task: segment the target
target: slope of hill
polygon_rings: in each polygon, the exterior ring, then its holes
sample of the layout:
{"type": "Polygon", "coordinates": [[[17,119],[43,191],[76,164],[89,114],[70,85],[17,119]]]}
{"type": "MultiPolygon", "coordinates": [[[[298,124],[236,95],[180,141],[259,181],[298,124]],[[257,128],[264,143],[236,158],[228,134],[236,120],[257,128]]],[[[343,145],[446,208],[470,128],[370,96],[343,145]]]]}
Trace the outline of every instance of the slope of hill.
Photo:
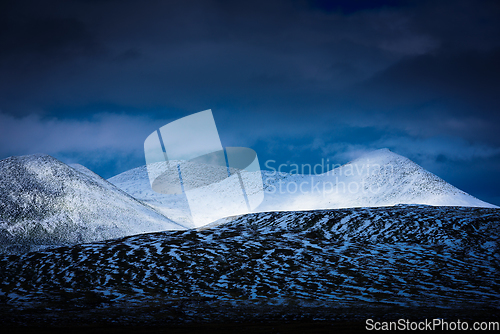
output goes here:
{"type": "MultiPolygon", "coordinates": [[[[330,209],[354,207],[367,207],[390,206],[398,204],[423,204],[439,206],[496,207],[480,200],[458,189],[404,157],[382,148],[365,155],[345,165],[319,175],[283,174],[267,171],[261,171],[265,188],[265,199],[255,212],[330,209]]],[[[158,194],[152,190],[149,182],[146,165],[122,173],[109,179],[109,181],[132,196],[150,205],[171,219],[185,225],[191,223],[188,203],[184,195],[170,195],[158,194]]]]}
{"type": "Polygon", "coordinates": [[[152,190],[148,175],[147,166],[146,165],[126,171],[107,180],[108,181],[135,198],[149,205],[170,219],[185,226],[194,227],[193,220],[192,220],[187,199],[184,194],[161,194],[152,190]]]}
{"type": "Polygon", "coordinates": [[[84,167],[78,166],[71,167],[47,155],[30,155],[32,156],[12,157],[0,161],[0,250],[4,252],[21,252],[47,246],[72,244],[110,239],[134,234],[172,229],[185,229],[185,227],[170,220],[132,197],[84,167]]]}
{"type": "Polygon", "coordinates": [[[440,206],[488,207],[493,208],[497,207],[480,200],[456,188],[435,175],[429,172],[410,160],[387,149],[381,149],[369,153],[349,163],[320,175],[281,175],[277,173],[263,172],[263,177],[266,188],[266,198],[257,211],[274,211],[307,210],[339,208],[392,206],[398,204],[422,204],[440,206]]]}
{"type": "MultiPolygon", "coordinates": [[[[132,309],[155,305],[154,312],[148,311],[140,315],[140,323],[196,321],[233,321],[311,317],[315,319],[327,319],[338,316],[345,310],[357,307],[358,315],[366,318],[364,307],[398,307],[401,314],[426,307],[461,310],[497,310],[487,314],[497,314],[500,307],[500,209],[402,205],[388,208],[360,208],[298,212],[255,213],[243,216],[231,222],[203,230],[169,231],[56,249],[22,255],[0,257],[0,295],[11,310],[39,310],[49,307],[51,314],[68,306],[85,309],[92,307],[102,310],[126,307],[131,310],[120,314],[133,314],[132,309]]],[[[30,316],[37,317],[40,313],[32,312],[30,316]]]]}

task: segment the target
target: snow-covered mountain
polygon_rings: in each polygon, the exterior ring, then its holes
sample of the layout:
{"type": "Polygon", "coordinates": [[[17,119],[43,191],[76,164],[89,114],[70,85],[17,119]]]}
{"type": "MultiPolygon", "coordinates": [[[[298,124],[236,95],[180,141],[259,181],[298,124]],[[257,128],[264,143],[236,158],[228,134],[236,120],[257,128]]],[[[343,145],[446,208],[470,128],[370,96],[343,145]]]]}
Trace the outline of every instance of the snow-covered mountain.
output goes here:
{"type": "MultiPolygon", "coordinates": [[[[158,194],[152,190],[149,181],[146,166],[133,169],[116,176],[107,181],[81,165],[68,166],[46,154],[8,158],[0,161],[0,252],[21,252],[49,245],[71,244],[109,239],[148,232],[194,228],[186,198],[183,194],[158,194]]],[[[442,206],[496,207],[462,192],[406,158],[384,149],[372,152],[350,163],[320,175],[280,174],[262,171],[265,188],[265,199],[256,212],[290,211],[360,207],[390,206],[398,204],[424,204],[442,206]]]]}
{"type": "Polygon", "coordinates": [[[135,199],[96,174],[80,165],[69,166],[48,155],[28,155],[30,156],[12,157],[0,161],[0,250],[11,252],[31,250],[50,245],[62,245],[103,240],[141,233],[185,229],[185,226],[172,221],[145,204],[135,199]]]}
{"type": "MultiPolygon", "coordinates": [[[[458,189],[406,158],[394,153],[387,149],[381,149],[365,155],[347,164],[319,175],[283,174],[262,170],[265,193],[264,201],[254,212],[275,211],[289,211],[365,207],[390,206],[398,204],[423,204],[441,206],[496,207],[480,200],[458,189]]],[[[170,195],[158,194],[151,189],[146,166],[142,166],[122,173],[109,179],[109,181],[132,196],[150,205],[171,219],[182,224],[191,224],[189,208],[185,195],[170,195]]]]}
{"type": "Polygon", "coordinates": [[[257,211],[282,211],[328,209],[356,207],[368,207],[391,206],[399,204],[423,204],[437,206],[496,207],[478,199],[456,188],[432,173],[427,171],[412,161],[387,149],[381,149],[369,153],[351,162],[320,175],[302,175],[298,174],[286,175],[264,171],[263,176],[266,187],[266,198],[257,211]]]}

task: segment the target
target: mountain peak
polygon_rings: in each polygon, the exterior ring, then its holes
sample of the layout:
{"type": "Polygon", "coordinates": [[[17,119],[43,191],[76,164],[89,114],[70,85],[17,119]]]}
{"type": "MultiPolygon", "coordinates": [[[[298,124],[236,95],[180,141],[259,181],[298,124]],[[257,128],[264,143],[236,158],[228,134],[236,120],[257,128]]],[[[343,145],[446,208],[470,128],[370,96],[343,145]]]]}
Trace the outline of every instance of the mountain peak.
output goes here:
{"type": "Polygon", "coordinates": [[[22,160],[35,160],[39,159],[46,160],[55,160],[59,161],[59,160],[52,156],[48,154],[42,153],[33,153],[35,154],[31,154],[19,156],[14,156],[22,160]]]}
{"type": "Polygon", "coordinates": [[[360,162],[364,162],[370,160],[380,162],[378,163],[385,162],[407,160],[413,162],[404,156],[396,153],[387,148],[382,148],[376,150],[365,153],[360,156],[349,163],[360,162]]]}
{"type": "Polygon", "coordinates": [[[25,155],[19,156],[11,156],[4,159],[0,160],[0,163],[4,162],[9,162],[16,161],[24,163],[24,162],[35,161],[56,161],[60,163],[63,163],[61,162],[55,158],[47,154],[41,153],[36,153],[34,154],[25,155]]]}
{"type": "Polygon", "coordinates": [[[0,161],[0,221],[6,222],[0,226],[0,252],[4,247],[7,251],[30,250],[45,245],[61,245],[103,240],[141,233],[160,231],[170,229],[185,229],[185,227],[172,221],[158,212],[119,189],[86,168],[75,169],[46,154],[35,154],[7,158],[0,161]]]}

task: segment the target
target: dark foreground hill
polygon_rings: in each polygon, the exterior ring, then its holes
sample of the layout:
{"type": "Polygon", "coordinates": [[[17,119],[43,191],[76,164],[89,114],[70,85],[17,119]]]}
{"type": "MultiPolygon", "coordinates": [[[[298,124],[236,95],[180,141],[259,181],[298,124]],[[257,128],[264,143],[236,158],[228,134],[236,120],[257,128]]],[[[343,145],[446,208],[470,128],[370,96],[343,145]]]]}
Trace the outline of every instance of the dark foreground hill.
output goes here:
{"type": "Polygon", "coordinates": [[[411,318],[496,319],[500,309],[500,209],[416,206],[398,206],[389,208],[370,208],[249,214],[225,224],[202,230],[174,231],[146,234],[101,242],[53,249],[21,255],[4,256],[0,258],[0,295],[2,308],[0,320],[8,327],[18,324],[105,325],[120,324],[194,326],[201,323],[225,325],[237,323],[276,323],[278,327],[291,321],[305,324],[318,321],[360,323],[371,317],[385,319],[411,318]]]}

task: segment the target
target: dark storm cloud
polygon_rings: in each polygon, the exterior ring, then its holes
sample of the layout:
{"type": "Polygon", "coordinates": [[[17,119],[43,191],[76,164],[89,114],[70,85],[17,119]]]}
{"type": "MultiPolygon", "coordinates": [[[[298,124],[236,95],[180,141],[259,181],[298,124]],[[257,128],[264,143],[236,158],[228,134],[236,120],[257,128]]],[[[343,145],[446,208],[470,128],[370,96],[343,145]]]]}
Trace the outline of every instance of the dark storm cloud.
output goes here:
{"type": "MultiPolygon", "coordinates": [[[[161,123],[212,107],[224,146],[254,146],[264,158],[308,160],[329,156],[342,162],[370,149],[386,146],[417,161],[433,171],[444,172],[479,158],[486,171],[500,168],[498,157],[500,138],[495,128],[499,121],[500,95],[500,5],[495,1],[331,1],[321,0],[271,1],[129,1],[5,1],[0,4],[0,103],[1,156],[31,153],[35,150],[77,160],[79,156],[106,177],[121,170],[115,160],[127,158],[142,165],[142,138],[161,123]],[[102,166],[90,159],[92,152],[101,160],[102,166]]],[[[460,173],[449,173],[460,187],[460,173]]]]}
{"type": "MultiPolygon", "coordinates": [[[[97,46],[95,36],[87,29],[86,24],[75,16],[59,15],[54,10],[56,4],[49,2],[42,3],[38,2],[7,1],[2,4],[0,16],[0,46],[0,57],[15,64],[12,58],[8,56],[21,57],[26,57],[35,62],[37,58],[46,60],[52,57],[56,60],[82,54],[91,56],[97,46]]],[[[18,59],[21,63],[23,59],[18,59]]]]}
{"type": "Polygon", "coordinates": [[[32,53],[47,54],[61,52],[75,47],[79,47],[83,48],[87,47],[88,36],[83,23],[75,19],[70,19],[54,18],[52,19],[36,19],[20,24],[12,23],[3,29],[2,38],[2,43],[3,47],[0,53],[7,54],[32,53]],[[16,30],[16,35],[8,34],[11,30],[16,30]]]}
{"type": "MultiPolygon", "coordinates": [[[[470,140],[480,140],[500,146],[500,139],[495,129],[500,120],[500,100],[498,96],[500,85],[500,48],[480,53],[475,51],[452,54],[424,55],[399,62],[360,85],[354,94],[353,100],[362,95],[364,100],[357,104],[360,110],[367,110],[371,106],[377,106],[379,115],[385,119],[384,123],[388,126],[407,130],[409,134],[426,136],[439,135],[457,136],[470,140]]],[[[382,123],[380,119],[371,121],[380,125],[382,123]]]]}
{"type": "MultiPolygon", "coordinates": [[[[337,13],[327,13],[311,8],[308,3],[278,2],[262,2],[242,3],[199,1],[175,2],[149,2],[141,6],[129,1],[117,5],[113,2],[69,3],[47,2],[43,8],[22,7],[30,9],[13,16],[3,34],[2,48],[16,55],[3,60],[11,94],[3,94],[6,112],[24,112],[26,104],[49,110],[55,104],[67,105],[98,102],[141,107],[154,105],[196,108],[200,105],[210,105],[229,99],[266,104],[270,101],[288,101],[292,91],[297,103],[307,105],[316,100],[322,101],[331,90],[362,80],[389,64],[402,53],[422,52],[428,47],[423,37],[404,32],[398,38],[404,39],[407,45],[401,46],[384,40],[386,31],[393,28],[382,26],[387,18],[376,13],[347,18],[337,13]],[[381,23],[384,34],[370,32],[381,23]],[[19,90],[26,94],[17,108],[19,90]],[[386,49],[377,45],[376,41],[387,44],[386,49]]],[[[9,12],[16,13],[20,10],[15,6],[9,12]]]]}

